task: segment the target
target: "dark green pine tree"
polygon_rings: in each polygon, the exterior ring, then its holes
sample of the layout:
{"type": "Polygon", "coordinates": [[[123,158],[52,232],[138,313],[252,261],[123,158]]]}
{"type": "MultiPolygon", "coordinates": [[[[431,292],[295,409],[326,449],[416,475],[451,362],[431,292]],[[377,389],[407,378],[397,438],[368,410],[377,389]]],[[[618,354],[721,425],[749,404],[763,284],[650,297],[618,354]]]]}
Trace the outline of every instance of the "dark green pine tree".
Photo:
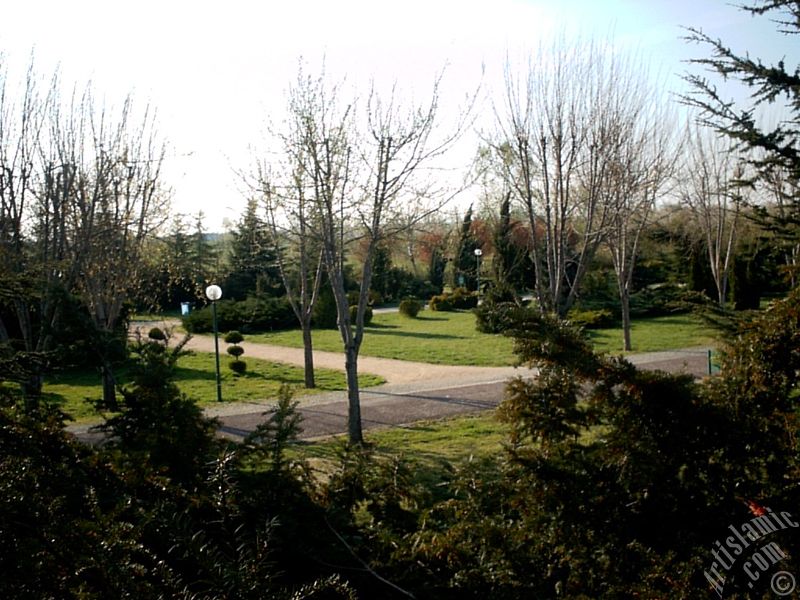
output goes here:
{"type": "Polygon", "coordinates": [[[179,214],[174,219],[171,232],[166,241],[166,249],[163,268],[167,279],[167,296],[164,300],[167,306],[175,307],[182,302],[191,302],[198,297],[197,284],[195,280],[194,247],[192,234],[188,233],[186,224],[184,220],[185,216],[179,214]]]}
{"type": "Polygon", "coordinates": [[[195,231],[191,234],[190,243],[190,253],[192,264],[192,276],[194,280],[198,296],[204,297],[203,291],[207,285],[216,281],[219,275],[220,254],[218,245],[212,242],[211,235],[205,231],[203,222],[204,214],[201,210],[195,217],[195,231]]]}
{"type": "Polygon", "coordinates": [[[469,290],[475,290],[477,286],[477,261],[474,252],[480,245],[472,230],[472,206],[470,205],[463,218],[459,233],[458,248],[455,260],[456,285],[459,287],[465,287],[469,290]]]}
{"type": "Polygon", "coordinates": [[[275,296],[283,293],[276,257],[266,224],[258,215],[258,202],[251,198],[243,215],[232,235],[229,272],[223,285],[226,297],[241,300],[250,295],[262,295],[275,296]]]}
{"type": "Polygon", "coordinates": [[[392,266],[391,249],[387,244],[381,243],[376,247],[373,259],[371,289],[380,295],[383,300],[388,300],[389,292],[389,279],[392,266]]]}

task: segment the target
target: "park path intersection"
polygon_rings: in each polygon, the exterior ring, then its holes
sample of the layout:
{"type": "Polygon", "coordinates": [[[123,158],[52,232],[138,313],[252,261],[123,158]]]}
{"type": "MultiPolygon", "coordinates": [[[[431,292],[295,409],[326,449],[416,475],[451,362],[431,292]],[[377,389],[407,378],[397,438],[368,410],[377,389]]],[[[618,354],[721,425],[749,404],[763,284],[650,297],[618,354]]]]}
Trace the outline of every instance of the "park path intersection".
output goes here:
{"type": "MultiPolygon", "coordinates": [[[[514,376],[533,377],[536,372],[524,366],[515,367],[451,366],[365,356],[359,356],[359,372],[379,375],[385,380],[385,384],[360,390],[363,429],[393,426],[406,426],[423,421],[439,419],[493,409],[502,400],[506,382],[514,376]]],[[[347,399],[345,391],[334,391],[298,397],[300,404],[298,410],[303,418],[301,438],[306,439],[345,433],[347,420],[347,399]]],[[[226,402],[205,408],[206,415],[220,419],[220,434],[234,440],[241,440],[266,418],[265,414],[274,406],[274,400],[254,398],[250,401],[226,402]]],[[[666,352],[657,352],[627,356],[628,360],[643,368],[690,373],[700,378],[708,373],[707,349],[688,349],[666,352]]],[[[246,356],[271,361],[303,366],[303,349],[246,342],[242,344],[246,356]]],[[[344,369],[344,355],[336,352],[314,351],[315,368],[344,369]]],[[[212,336],[193,336],[185,349],[201,352],[214,352],[214,341],[212,336]]],[[[135,323],[143,331],[152,326],[171,326],[176,323],[165,322],[141,323],[135,323]]]]}

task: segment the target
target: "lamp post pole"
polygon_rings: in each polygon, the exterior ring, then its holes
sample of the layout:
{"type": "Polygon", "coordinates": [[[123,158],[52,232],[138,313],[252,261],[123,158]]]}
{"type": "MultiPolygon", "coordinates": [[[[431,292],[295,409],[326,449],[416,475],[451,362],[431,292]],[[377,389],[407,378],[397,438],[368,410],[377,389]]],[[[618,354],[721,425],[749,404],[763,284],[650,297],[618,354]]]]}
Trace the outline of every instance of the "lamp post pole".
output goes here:
{"type": "Polygon", "coordinates": [[[220,299],[222,295],[222,291],[220,287],[216,285],[211,285],[206,288],[205,292],[208,299],[211,300],[212,306],[212,312],[214,336],[215,354],[217,401],[222,402],[220,367],[219,353],[218,336],[217,316],[216,307],[216,301],[220,299]]]}
{"type": "Polygon", "coordinates": [[[482,255],[482,249],[477,248],[474,250],[474,254],[476,257],[476,288],[478,296],[478,302],[480,302],[480,294],[481,296],[480,287],[480,259],[482,255]]]}

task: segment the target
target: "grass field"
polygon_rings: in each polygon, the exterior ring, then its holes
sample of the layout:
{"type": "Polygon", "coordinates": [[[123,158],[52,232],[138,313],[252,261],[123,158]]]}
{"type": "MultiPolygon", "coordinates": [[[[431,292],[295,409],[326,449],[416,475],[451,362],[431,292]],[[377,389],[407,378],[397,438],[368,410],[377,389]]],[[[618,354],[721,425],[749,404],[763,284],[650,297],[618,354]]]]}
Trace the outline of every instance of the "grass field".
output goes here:
{"type": "MultiPolygon", "coordinates": [[[[430,490],[435,490],[448,476],[453,466],[462,465],[471,460],[479,460],[497,457],[501,453],[508,434],[508,426],[496,420],[493,412],[420,423],[411,426],[365,431],[365,440],[373,449],[378,459],[398,458],[408,463],[412,471],[414,481],[430,490]]],[[[310,442],[299,442],[293,446],[292,453],[309,461],[323,479],[337,462],[337,456],[342,450],[346,438],[341,436],[332,439],[310,442]]]]}
{"type": "MultiPolygon", "coordinates": [[[[449,365],[499,366],[513,364],[512,341],[503,335],[489,335],[478,332],[475,327],[475,316],[469,312],[438,312],[424,311],[415,319],[408,318],[398,313],[377,314],[365,332],[361,355],[449,365]]],[[[302,347],[302,341],[300,329],[247,336],[249,342],[302,347]]],[[[342,352],[342,343],[338,330],[315,330],[313,339],[315,349],[342,352]]]]}
{"type": "MultiPolygon", "coordinates": [[[[515,364],[511,339],[505,336],[484,334],[475,330],[475,316],[470,312],[425,312],[414,320],[396,313],[376,314],[371,326],[367,328],[361,355],[452,365],[499,366],[515,364]]],[[[632,333],[634,353],[714,345],[714,332],[693,315],[681,314],[635,321],[632,333]]],[[[238,401],[256,398],[273,398],[283,382],[295,387],[299,396],[309,392],[302,387],[302,369],[245,357],[248,364],[248,373],[238,378],[227,368],[227,357],[222,358],[223,397],[225,401],[238,401]]],[[[77,420],[83,420],[95,417],[94,410],[86,398],[95,399],[100,396],[99,374],[85,373],[61,373],[48,378],[44,392],[77,420]]],[[[213,354],[189,354],[179,360],[176,379],[181,390],[202,405],[214,403],[216,398],[213,354]]],[[[303,347],[299,329],[246,336],[249,342],[303,347]]],[[[621,329],[600,329],[587,332],[599,350],[617,354],[621,345],[621,329]]],[[[346,389],[344,374],[338,371],[317,369],[318,391],[346,389]]],[[[341,352],[341,341],[337,330],[317,330],[314,334],[315,349],[341,352]]],[[[377,385],[382,380],[370,375],[361,375],[362,385],[377,385]]],[[[121,382],[125,382],[125,370],[119,373],[121,382]]]]}
{"type": "MultiPolygon", "coordinates": [[[[699,317],[691,314],[677,314],[674,315],[637,320],[632,323],[632,329],[631,333],[633,352],[649,352],[698,347],[712,347],[717,345],[715,338],[715,331],[703,323],[699,317]]],[[[588,330],[588,334],[598,351],[613,353],[620,353],[622,346],[622,328],[617,328],[606,329],[588,330]]]]}
{"type": "MultiPolygon", "coordinates": [[[[249,369],[244,375],[237,376],[227,366],[227,357],[221,357],[221,376],[223,400],[229,402],[274,398],[283,383],[290,385],[298,397],[316,392],[347,389],[344,372],[328,369],[315,369],[317,390],[306,390],[303,386],[303,368],[244,357],[249,369]]],[[[62,409],[78,421],[97,418],[90,400],[101,398],[100,374],[89,372],[68,372],[49,377],[45,383],[44,392],[49,399],[59,404],[62,409]]],[[[216,384],[214,355],[210,353],[196,353],[192,352],[179,359],[175,375],[176,382],[183,393],[195,400],[202,406],[216,403],[216,384]]],[[[383,382],[382,378],[369,374],[360,374],[360,381],[365,386],[377,385],[383,382]]],[[[127,374],[124,368],[117,374],[121,383],[125,385],[127,374]]]]}
{"type": "MultiPolygon", "coordinates": [[[[365,332],[361,355],[451,365],[502,366],[515,364],[511,339],[502,335],[491,335],[478,332],[475,327],[475,316],[470,312],[435,312],[425,311],[416,319],[410,319],[397,313],[377,314],[365,332]]],[[[687,313],[635,321],[632,330],[633,352],[644,352],[714,345],[713,331],[703,324],[699,317],[687,313]]],[[[618,328],[594,330],[587,332],[598,350],[618,354],[622,346],[622,331],[618,328]]],[[[303,347],[300,330],[248,335],[247,341],[295,347],[303,347]]],[[[316,330],[314,334],[314,346],[316,350],[341,351],[341,341],[337,330],[316,330]]]]}

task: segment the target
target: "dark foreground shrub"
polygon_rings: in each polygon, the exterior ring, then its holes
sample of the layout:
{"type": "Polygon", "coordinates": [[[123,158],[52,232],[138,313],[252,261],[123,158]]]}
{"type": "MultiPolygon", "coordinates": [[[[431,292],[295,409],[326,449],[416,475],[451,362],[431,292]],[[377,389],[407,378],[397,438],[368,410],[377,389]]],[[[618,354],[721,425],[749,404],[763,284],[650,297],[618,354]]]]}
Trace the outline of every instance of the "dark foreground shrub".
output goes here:
{"type": "Polygon", "coordinates": [[[473,310],[476,316],[476,326],[477,330],[483,333],[496,334],[505,332],[510,328],[514,311],[525,310],[512,302],[485,302],[473,310]]]}

